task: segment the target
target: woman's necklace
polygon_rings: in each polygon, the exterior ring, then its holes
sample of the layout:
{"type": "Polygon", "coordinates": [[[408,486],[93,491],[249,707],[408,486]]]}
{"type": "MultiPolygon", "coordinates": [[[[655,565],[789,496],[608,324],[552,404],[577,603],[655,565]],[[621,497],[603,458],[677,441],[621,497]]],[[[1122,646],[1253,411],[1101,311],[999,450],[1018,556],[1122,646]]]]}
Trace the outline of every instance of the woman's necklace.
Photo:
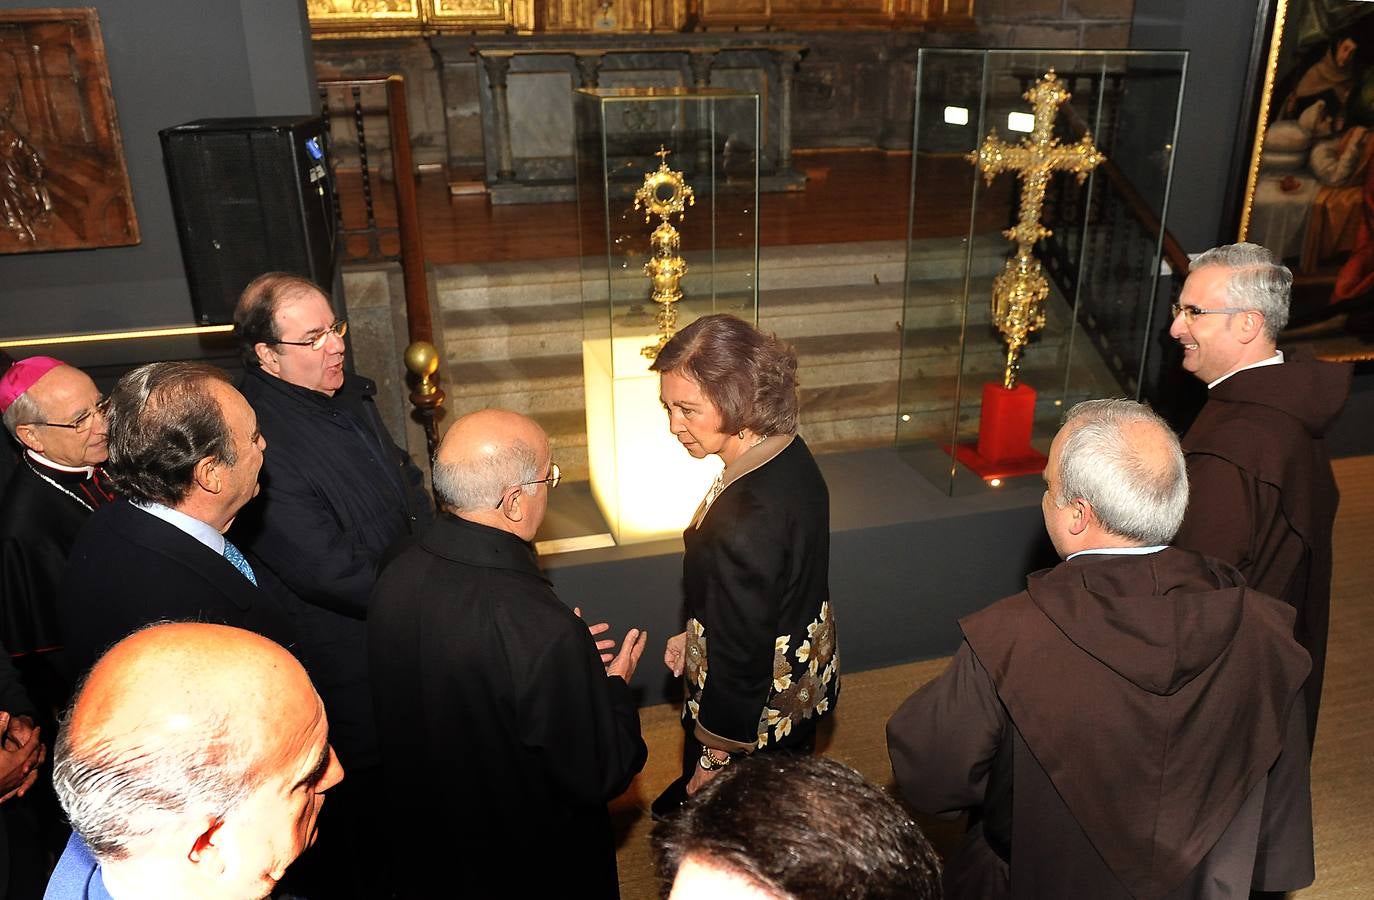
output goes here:
{"type": "Polygon", "coordinates": [[[26,464],[33,470],[35,474],[50,485],[73,499],[91,512],[95,512],[95,507],[89,502],[53,479],[38,469],[33,463],[26,460],[26,464]]]}

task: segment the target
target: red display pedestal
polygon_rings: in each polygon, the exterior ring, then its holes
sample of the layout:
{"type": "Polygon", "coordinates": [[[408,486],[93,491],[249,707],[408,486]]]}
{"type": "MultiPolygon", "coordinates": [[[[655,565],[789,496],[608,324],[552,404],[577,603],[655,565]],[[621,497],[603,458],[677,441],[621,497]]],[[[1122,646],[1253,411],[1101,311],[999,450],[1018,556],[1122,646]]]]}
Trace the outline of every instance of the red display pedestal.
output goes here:
{"type": "Polygon", "coordinates": [[[986,383],[983,389],[980,427],[977,444],[960,444],[952,448],[952,456],[986,481],[1039,473],[1045,468],[1047,457],[1031,447],[1030,440],[1034,417],[1036,394],[1034,389],[1023,383],[1009,390],[997,383],[986,383]]]}

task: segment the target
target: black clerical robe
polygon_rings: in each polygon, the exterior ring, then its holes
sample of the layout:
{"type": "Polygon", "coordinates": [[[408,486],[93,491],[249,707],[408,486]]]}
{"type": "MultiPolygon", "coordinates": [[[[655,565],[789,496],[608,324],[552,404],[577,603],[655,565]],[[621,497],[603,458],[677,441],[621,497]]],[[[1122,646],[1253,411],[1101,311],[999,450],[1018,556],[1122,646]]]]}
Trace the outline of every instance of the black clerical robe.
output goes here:
{"type": "Polygon", "coordinates": [[[1309,741],[1315,738],[1326,651],[1332,569],[1332,531],[1340,497],[1323,438],[1344,406],[1352,375],[1351,366],[1291,356],[1284,364],[1240,371],[1211,390],[1205,406],[1182,440],[1191,485],[1188,511],[1174,544],[1234,564],[1253,588],[1289,603],[1296,611],[1295,636],[1312,657],[1312,672],[1305,687],[1309,741]]]}
{"type": "Polygon", "coordinates": [[[1029,577],[1027,590],[960,621],[965,640],[947,671],[907,700],[888,723],[888,743],[896,780],[908,803],[929,814],[970,810],[973,825],[966,846],[946,868],[946,897],[1234,898],[1246,896],[1258,856],[1305,854],[1305,864],[1288,872],[1293,890],[1312,881],[1310,796],[1300,687],[1309,669],[1309,657],[1291,636],[1293,612],[1281,603],[1244,587],[1238,572],[1224,563],[1172,548],[1148,555],[1085,555],[1029,577]]]}
{"type": "Polygon", "coordinates": [[[113,498],[108,483],[98,466],[91,475],[59,471],[26,456],[19,464],[0,498],[0,639],[15,657],[59,649],[62,641],[56,618],[55,595],[77,534],[93,510],[113,498]]]}
{"type": "Polygon", "coordinates": [[[368,624],[372,686],[398,857],[394,871],[409,897],[430,897],[438,884],[453,897],[545,896],[618,897],[614,838],[606,804],[624,790],[646,761],[647,749],[640,736],[637,706],[623,678],[607,676],[586,624],[557,598],[539,569],[533,548],[512,534],[444,514],[420,541],[386,566],[373,595],[368,624]]]}

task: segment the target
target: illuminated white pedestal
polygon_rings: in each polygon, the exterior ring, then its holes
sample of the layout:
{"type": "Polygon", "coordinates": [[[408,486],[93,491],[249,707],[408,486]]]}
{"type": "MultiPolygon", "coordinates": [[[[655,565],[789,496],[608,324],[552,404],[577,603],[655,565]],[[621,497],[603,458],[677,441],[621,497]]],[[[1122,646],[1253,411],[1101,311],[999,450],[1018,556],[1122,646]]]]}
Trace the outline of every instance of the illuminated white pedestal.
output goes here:
{"type": "Polygon", "coordinates": [[[657,337],[649,333],[583,341],[589,469],[592,493],[618,545],[678,536],[683,531],[722,465],[718,457],[694,460],[669,431],[667,415],[660,404],[658,375],[647,368],[651,362],[640,354],[641,347],[653,344],[657,337]]]}

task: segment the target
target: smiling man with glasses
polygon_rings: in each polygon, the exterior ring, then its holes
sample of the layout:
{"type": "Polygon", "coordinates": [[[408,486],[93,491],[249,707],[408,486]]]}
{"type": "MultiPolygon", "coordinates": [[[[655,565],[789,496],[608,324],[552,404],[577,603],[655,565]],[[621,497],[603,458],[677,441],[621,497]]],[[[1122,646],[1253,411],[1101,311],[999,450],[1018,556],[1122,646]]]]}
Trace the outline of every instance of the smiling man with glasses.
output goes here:
{"type": "MultiPolygon", "coordinates": [[[[1296,609],[1295,636],[1312,657],[1312,671],[1304,687],[1309,743],[1315,734],[1327,635],[1332,564],[1332,528],[1339,497],[1323,437],[1344,408],[1352,367],[1279,352],[1275,344],[1288,319],[1292,274],[1264,248],[1253,244],[1234,244],[1207,251],[1193,261],[1169,332],[1183,347],[1183,368],[1209,385],[1208,401],[1183,440],[1192,492],[1187,513],[1175,544],[1234,564],[1252,588],[1284,600],[1296,609]]],[[[1288,890],[1300,879],[1281,853],[1273,853],[1256,877],[1257,890],[1288,890]]]]}
{"type": "Polygon", "coordinates": [[[325,817],[336,820],[319,845],[304,857],[294,893],[342,898],[385,896],[388,867],[377,855],[385,824],[374,811],[380,786],[379,757],[366,664],[366,622],[370,596],[382,561],[394,545],[421,534],[433,515],[420,472],[389,434],[375,405],[376,384],[344,369],[348,327],[322,290],[304,277],[271,272],[254,280],[244,291],[235,310],[236,331],[247,369],[241,384],[270,448],[263,465],[262,500],[234,526],[233,540],[256,554],[275,575],[270,581],[300,625],[300,653],[328,709],[337,753],[350,774],[325,817]]]}

